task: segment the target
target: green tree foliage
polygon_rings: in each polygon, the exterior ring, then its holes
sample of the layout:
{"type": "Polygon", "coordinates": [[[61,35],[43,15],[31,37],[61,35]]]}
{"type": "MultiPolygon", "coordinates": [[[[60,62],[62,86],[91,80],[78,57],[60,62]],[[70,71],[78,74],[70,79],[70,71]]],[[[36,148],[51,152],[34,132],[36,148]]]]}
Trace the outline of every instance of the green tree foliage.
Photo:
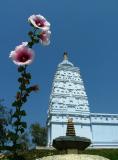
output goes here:
{"type": "Polygon", "coordinates": [[[26,132],[24,133],[19,136],[18,143],[20,145],[20,149],[18,150],[23,151],[28,151],[30,145],[30,141],[28,132],[26,132]]]}
{"type": "Polygon", "coordinates": [[[10,122],[10,112],[8,112],[7,108],[2,104],[3,100],[1,98],[0,103],[0,146],[3,147],[7,144],[5,143],[8,143],[8,139],[7,134],[8,134],[7,127],[10,122]]]}
{"type": "Polygon", "coordinates": [[[31,125],[30,128],[31,133],[32,137],[32,141],[35,145],[40,146],[46,146],[47,132],[45,127],[41,127],[39,123],[35,123],[31,125]]]}

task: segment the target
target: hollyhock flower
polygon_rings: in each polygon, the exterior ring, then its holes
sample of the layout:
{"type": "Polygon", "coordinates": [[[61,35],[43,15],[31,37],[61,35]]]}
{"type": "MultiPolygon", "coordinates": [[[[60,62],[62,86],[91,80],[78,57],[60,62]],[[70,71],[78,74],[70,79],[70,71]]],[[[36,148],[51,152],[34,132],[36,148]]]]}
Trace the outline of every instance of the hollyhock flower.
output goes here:
{"type": "Polygon", "coordinates": [[[51,31],[44,31],[42,32],[41,32],[39,36],[39,40],[42,45],[49,45],[50,43],[50,37],[51,31]]]}
{"type": "Polygon", "coordinates": [[[14,51],[11,51],[10,55],[9,56],[13,61],[15,64],[20,66],[27,65],[31,64],[34,58],[34,53],[32,49],[27,46],[28,44],[28,42],[23,42],[22,44],[16,47],[14,51]]]}
{"type": "Polygon", "coordinates": [[[30,23],[35,27],[41,30],[41,31],[45,31],[50,29],[50,24],[43,16],[39,14],[40,15],[33,15],[28,18],[29,23],[30,23]]]}

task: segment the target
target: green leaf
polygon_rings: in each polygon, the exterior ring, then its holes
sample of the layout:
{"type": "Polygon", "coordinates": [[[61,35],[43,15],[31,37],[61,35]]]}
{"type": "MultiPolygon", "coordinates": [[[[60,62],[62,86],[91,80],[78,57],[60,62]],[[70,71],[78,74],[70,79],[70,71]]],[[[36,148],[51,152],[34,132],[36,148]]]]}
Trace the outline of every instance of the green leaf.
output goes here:
{"type": "Polygon", "coordinates": [[[18,72],[20,72],[24,71],[24,67],[23,66],[19,66],[21,67],[18,67],[18,72]]]}
{"type": "Polygon", "coordinates": [[[26,75],[25,73],[25,77],[28,79],[31,79],[31,75],[32,74],[28,73],[26,75]]]}
{"type": "Polygon", "coordinates": [[[18,82],[22,83],[23,82],[23,78],[19,77],[21,78],[18,78],[18,82]]]}
{"type": "Polygon", "coordinates": [[[20,111],[20,115],[25,116],[26,114],[25,110],[21,110],[23,111],[20,111]]]}
{"type": "Polygon", "coordinates": [[[37,34],[37,37],[40,38],[40,34],[37,34]]]}
{"type": "Polygon", "coordinates": [[[13,140],[18,139],[18,135],[17,135],[13,132],[11,131],[7,134],[9,134],[8,136],[11,140],[15,141],[13,140]]]}
{"type": "Polygon", "coordinates": [[[28,78],[26,81],[25,79],[25,83],[26,85],[30,84],[30,82],[28,78]]]}
{"type": "Polygon", "coordinates": [[[24,90],[26,90],[26,88],[25,84],[22,84],[19,88],[19,89],[24,90]]]}
{"type": "Polygon", "coordinates": [[[22,99],[22,100],[24,103],[28,100],[27,99],[25,95],[22,99]]]}
{"type": "Polygon", "coordinates": [[[32,36],[33,34],[32,30],[31,32],[30,30],[28,33],[29,36],[32,36]]]}
{"type": "Polygon", "coordinates": [[[18,101],[14,101],[12,104],[12,106],[20,106],[18,107],[22,106],[22,104],[21,100],[16,100],[18,101]]]}
{"type": "Polygon", "coordinates": [[[25,122],[20,122],[16,120],[13,124],[15,125],[13,126],[22,126],[23,128],[27,128],[27,123],[25,122]]]}
{"type": "Polygon", "coordinates": [[[22,101],[20,100],[17,101],[17,106],[21,107],[22,105],[22,101]]]}
{"type": "Polygon", "coordinates": [[[26,97],[30,95],[29,94],[27,91],[27,88],[26,90],[27,94],[26,92],[25,95],[26,97]]]}
{"type": "Polygon", "coordinates": [[[34,43],[32,42],[28,42],[28,45],[31,49],[34,43]]]}
{"type": "Polygon", "coordinates": [[[28,93],[32,92],[30,91],[30,87],[26,89],[27,93],[28,93]]]}
{"type": "Polygon", "coordinates": [[[21,145],[22,144],[17,144],[16,143],[15,148],[20,149],[21,145]]]}
{"type": "Polygon", "coordinates": [[[11,116],[14,117],[19,117],[19,115],[23,116],[27,115],[26,114],[25,110],[21,110],[23,111],[17,111],[11,116]]]}
{"type": "Polygon", "coordinates": [[[21,124],[23,128],[27,128],[27,123],[25,122],[20,122],[20,124],[21,124]]]}
{"type": "Polygon", "coordinates": [[[21,133],[21,135],[24,131],[24,128],[20,128],[19,130],[21,133]]]}
{"type": "Polygon", "coordinates": [[[39,43],[39,39],[34,39],[35,44],[36,43],[39,43]]]}
{"type": "Polygon", "coordinates": [[[13,124],[15,126],[19,126],[20,124],[20,122],[16,120],[13,124]]]}
{"type": "Polygon", "coordinates": [[[17,106],[17,101],[14,101],[12,104],[12,106],[17,106]]]}
{"type": "Polygon", "coordinates": [[[11,116],[14,117],[18,117],[18,112],[17,111],[11,116]]]}
{"type": "Polygon", "coordinates": [[[29,93],[33,92],[32,91],[32,87],[30,87],[25,90],[29,93]]]}
{"type": "Polygon", "coordinates": [[[34,36],[31,36],[32,43],[34,43],[34,36]]]}

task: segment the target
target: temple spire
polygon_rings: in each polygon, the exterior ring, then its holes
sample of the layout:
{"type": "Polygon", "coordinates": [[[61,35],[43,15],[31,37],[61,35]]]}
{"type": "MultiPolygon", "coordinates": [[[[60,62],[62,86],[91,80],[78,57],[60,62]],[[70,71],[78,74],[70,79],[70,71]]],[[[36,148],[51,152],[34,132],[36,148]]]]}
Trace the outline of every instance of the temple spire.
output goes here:
{"type": "Polygon", "coordinates": [[[64,57],[63,55],[64,59],[64,60],[68,60],[68,56],[67,52],[64,52],[64,57]]]}

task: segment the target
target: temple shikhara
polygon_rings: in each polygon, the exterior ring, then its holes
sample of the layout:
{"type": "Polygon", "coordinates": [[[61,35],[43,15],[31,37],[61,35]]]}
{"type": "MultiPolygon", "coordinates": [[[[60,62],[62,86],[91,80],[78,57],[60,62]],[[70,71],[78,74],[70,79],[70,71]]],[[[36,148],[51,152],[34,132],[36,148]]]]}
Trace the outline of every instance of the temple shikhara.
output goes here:
{"type": "Polygon", "coordinates": [[[52,86],[52,89],[49,102],[48,115],[47,121],[48,135],[48,146],[52,146],[53,139],[60,136],[65,136],[67,127],[68,119],[72,117],[75,128],[75,131],[77,136],[85,137],[90,139],[92,143],[90,147],[99,148],[118,148],[118,114],[98,113],[91,113],[90,110],[88,99],[85,89],[83,81],[81,77],[79,68],[74,66],[68,59],[68,57],[67,53],[64,53],[64,57],[62,62],[58,65],[54,78],[52,86]]]}

